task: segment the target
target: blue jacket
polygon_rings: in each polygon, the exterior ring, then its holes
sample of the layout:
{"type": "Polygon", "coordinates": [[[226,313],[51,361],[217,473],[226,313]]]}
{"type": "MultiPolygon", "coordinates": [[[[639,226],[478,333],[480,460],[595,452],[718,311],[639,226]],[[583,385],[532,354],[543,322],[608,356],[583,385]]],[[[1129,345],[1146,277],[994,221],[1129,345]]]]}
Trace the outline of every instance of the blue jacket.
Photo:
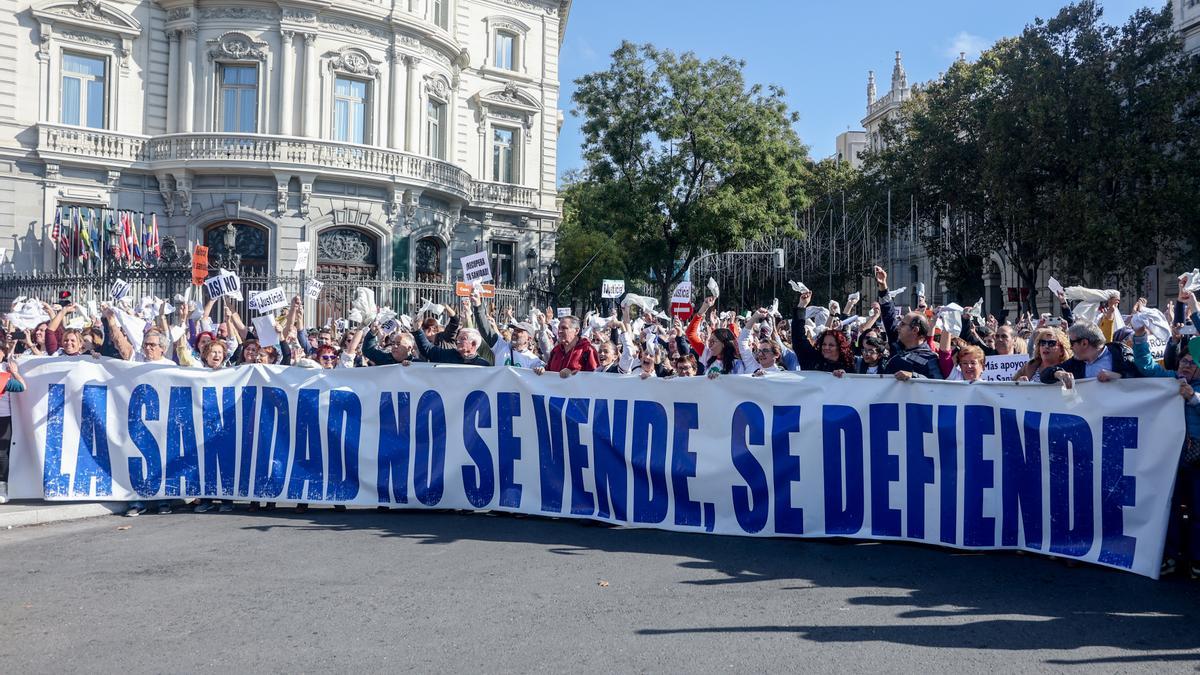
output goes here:
{"type": "MultiPolygon", "coordinates": [[[[1178,378],[1177,371],[1165,369],[1156,362],[1151,354],[1147,337],[1134,336],[1133,352],[1135,364],[1144,377],[1178,378]]],[[[1193,394],[1193,398],[1185,403],[1185,417],[1187,434],[1190,438],[1200,440],[1200,394],[1193,394]]],[[[1200,381],[1194,380],[1190,383],[1195,387],[1200,387],[1200,381]]]]}

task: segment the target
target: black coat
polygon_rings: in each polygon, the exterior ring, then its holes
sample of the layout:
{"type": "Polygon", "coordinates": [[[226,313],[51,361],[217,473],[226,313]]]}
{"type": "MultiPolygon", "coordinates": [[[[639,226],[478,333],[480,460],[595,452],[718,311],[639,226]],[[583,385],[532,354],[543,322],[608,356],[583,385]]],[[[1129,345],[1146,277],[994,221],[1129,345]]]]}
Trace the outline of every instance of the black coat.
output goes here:
{"type": "MultiPolygon", "coordinates": [[[[1121,343],[1109,342],[1106,346],[1112,356],[1112,370],[1124,378],[1137,377],[1142,377],[1141,372],[1137,369],[1131,349],[1121,343]]],[[[1041,381],[1046,384],[1052,384],[1056,382],[1055,374],[1059,371],[1064,370],[1071,373],[1077,380],[1085,377],[1087,363],[1073,356],[1059,365],[1043,369],[1041,376],[1041,381]]]]}

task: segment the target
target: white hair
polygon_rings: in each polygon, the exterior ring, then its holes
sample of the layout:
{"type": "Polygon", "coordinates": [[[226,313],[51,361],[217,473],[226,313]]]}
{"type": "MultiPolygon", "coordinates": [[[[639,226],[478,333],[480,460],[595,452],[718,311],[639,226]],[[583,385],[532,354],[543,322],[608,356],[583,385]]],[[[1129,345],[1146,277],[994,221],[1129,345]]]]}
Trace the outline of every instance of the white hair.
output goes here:
{"type": "Polygon", "coordinates": [[[471,328],[463,328],[458,331],[458,335],[465,335],[477,348],[482,342],[482,337],[478,330],[471,328]]]}

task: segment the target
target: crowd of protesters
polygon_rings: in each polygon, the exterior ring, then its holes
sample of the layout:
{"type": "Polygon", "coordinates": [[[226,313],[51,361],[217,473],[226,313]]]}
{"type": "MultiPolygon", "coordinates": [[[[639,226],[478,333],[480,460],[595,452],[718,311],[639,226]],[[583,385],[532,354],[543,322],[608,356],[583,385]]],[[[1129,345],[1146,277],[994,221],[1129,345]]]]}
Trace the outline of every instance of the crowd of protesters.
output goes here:
{"type": "MultiPolygon", "coordinates": [[[[874,268],[878,298],[859,316],[857,292],[844,305],[813,306],[811,290],[794,282],[795,304],[789,316],[774,308],[720,308],[718,295],[707,296],[687,322],[654,312],[653,301],[630,295],[610,315],[558,316],[552,307],[518,318],[511,307],[498,308],[477,293],[462,299],[458,308],[426,304],[414,318],[369,306],[344,319],[307,329],[302,300],[296,296],[283,314],[271,320],[272,335],[262,336],[242,321],[235,301],[217,297],[200,306],[185,299],[144,301],[138,312],[129,301],[92,306],[93,317],[76,303],[54,305],[19,297],[25,329],[6,319],[0,352],[0,501],[4,495],[11,424],[10,399],[25,389],[16,355],[58,355],[173,363],[181,367],[214,370],[260,364],[329,369],[424,362],[522,368],[566,378],[584,371],[635,375],[640,379],[743,376],[762,377],[785,371],[822,371],[839,378],[857,375],[889,376],[904,382],[922,379],[981,380],[989,357],[1028,354],[1028,360],[1014,378],[1019,382],[1072,388],[1079,378],[1110,382],[1124,378],[1167,377],[1178,379],[1187,430],[1174,496],[1163,569],[1169,575],[1186,563],[1192,577],[1200,577],[1200,518],[1182,516],[1200,505],[1200,398],[1194,388],[1200,384],[1200,339],[1191,339],[1200,328],[1200,315],[1192,275],[1180,276],[1180,293],[1166,312],[1148,308],[1140,298],[1128,316],[1119,311],[1120,293],[1071,287],[1058,292],[1059,315],[1023,316],[1004,324],[975,306],[929,307],[920,296],[915,307],[898,307],[883,268],[874,268]],[[1160,355],[1151,353],[1151,336],[1166,347],[1160,355]],[[46,319],[30,327],[29,315],[46,319]],[[212,319],[218,301],[223,319],[212,319]]],[[[193,508],[198,512],[233,509],[229,501],[200,500],[193,508]]],[[[147,503],[133,502],[126,515],[144,513],[147,503]]],[[[159,513],[171,512],[172,501],[151,503],[159,513]]],[[[250,509],[274,507],[251,502],[250,509]]]]}

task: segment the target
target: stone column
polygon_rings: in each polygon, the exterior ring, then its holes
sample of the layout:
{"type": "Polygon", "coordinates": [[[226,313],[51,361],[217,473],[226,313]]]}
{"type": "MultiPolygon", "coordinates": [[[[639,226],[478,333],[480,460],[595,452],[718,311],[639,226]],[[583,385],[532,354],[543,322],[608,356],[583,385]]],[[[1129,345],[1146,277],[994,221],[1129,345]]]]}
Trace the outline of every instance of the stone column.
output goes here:
{"type": "Polygon", "coordinates": [[[399,73],[401,65],[406,58],[393,49],[389,70],[389,93],[390,97],[388,147],[396,149],[407,146],[402,142],[404,132],[402,127],[405,117],[405,107],[404,90],[401,86],[399,73]]]}
{"type": "Polygon", "coordinates": [[[169,29],[165,32],[169,44],[167,66],[167,110],[166,129],[167,133],[175,133],[178,129],[179,116],[178,111],[179,104],[178,100],[180,82],[174,74],[179,67],[179,30],[169,29]]]}
{"type": "Polygon", "coordinates": [[[181,82],[183,98],[179,111],[179,122],[177,132],[194,132],[194,127],[197,80],[196,82],[196,71],[197,66],[196,55],[198,30],[192,26],[183,30],[183,57],[180,64],[181,70],[179,81],[181,82]]]}
{"type": "Polygon", "coordinates": [[[293,48],[293,40],[295,32],[291,30],[281,30],[281,54],[279,76],[280,90],[278,124],[277,133],[287,136],[292,136],[295,132],[293,114],[294,81],[293,66],[294,57],[293,48]]]}
{"type": "Polygon", "coordinates": [[[406,152],[419,153],[420,128],[419,123],[421,118],[420,97],[416,72],[416,67],[420,62],[420,58],[413,56],[405,56],[406,70],[406,101],[405,148],[406,152]]]}
{"type": "Polygon", "coordinates": [[[319,136],[318,126],[320,115],[317,96],[320,80],[317,65],[317,57],[315,45],[316,33],[304,33],[304,71],[302,83],[303,89],[302,103],[304,107],[303,116],[304,120],[303,129],[303,135],[310,138],[315,138],[319,136]]]}

